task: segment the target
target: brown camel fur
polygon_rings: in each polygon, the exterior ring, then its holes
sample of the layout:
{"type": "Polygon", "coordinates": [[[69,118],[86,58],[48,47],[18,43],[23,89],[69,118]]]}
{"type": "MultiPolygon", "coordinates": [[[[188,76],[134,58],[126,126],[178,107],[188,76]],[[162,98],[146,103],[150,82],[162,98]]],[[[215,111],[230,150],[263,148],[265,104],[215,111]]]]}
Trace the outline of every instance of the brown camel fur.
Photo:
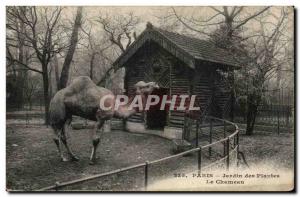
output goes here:
{"type": "MultiPolygon", "coordinates": [[[[69,86],[57,92],[50,102],[50,123],[55,132],[54,142],[57,146],[62,161],[69,161],[63,154],[61,147],[62,142],[65,146],[68,154],[73,161],[77,161],[78,159],[71,150],[67,142],[67,135],[66,131],[72,120],[72,115],[79,116],[86,119],[96,121],[95,127],[91,131],[91,135],[93,147],[89,163],[94,164],[96,159],[96,152],[102,133],[102,127],[105,121],[110,119],[113,117],[126,119],[137,112],[137,108],[128,109],[130,102],[127,105],[121,106],[116,110],[112,107],[111,110],[100,110],[100,99],[106,95],[112,95],[112,99],[107,99],[104,106],[115,106],[115,97],[111,91],[105,88],[97,86],[89,77],[82,76],[74,79],[69,86]]],[[[159,87],[153,82],[146,83],[140,80],[135,86],[137,94],[141,95],[143,102],[145,102],[145,97],[150,94],[154,89],[159,87]]]]}

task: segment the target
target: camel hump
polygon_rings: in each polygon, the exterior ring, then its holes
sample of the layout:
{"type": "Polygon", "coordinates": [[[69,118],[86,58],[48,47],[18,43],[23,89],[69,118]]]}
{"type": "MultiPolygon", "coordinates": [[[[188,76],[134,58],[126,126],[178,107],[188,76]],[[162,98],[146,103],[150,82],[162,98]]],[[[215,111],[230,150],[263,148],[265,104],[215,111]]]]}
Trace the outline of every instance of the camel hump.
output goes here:
{"type": "Polygon", "coordinates": [[[75,95],[73,94],[79,93],[90,88],[94,88],[97,87],[95,83],[89,78],[91,77],[85,76],[78,76],[80,77],[76,77],[65,89],[66,96],[71,95],[75,95]]]}
{"type": "Polygon", "coordinates": [[[75,83],[75,84],[79,82],[82,83],[93,83],[93,82],[90,77],[86,76],[79,76],[77,77],[73,80],[71,84],[74,83],[75,83]]]}

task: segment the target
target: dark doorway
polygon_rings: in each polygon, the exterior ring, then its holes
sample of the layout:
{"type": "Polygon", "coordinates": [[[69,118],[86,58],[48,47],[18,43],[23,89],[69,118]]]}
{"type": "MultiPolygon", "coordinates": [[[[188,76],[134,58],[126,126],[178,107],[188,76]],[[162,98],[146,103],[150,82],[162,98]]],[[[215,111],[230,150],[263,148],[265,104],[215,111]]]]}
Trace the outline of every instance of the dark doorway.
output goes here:
{"type": "Polygon", "coordinates": [[[160,98],[160,102],[156,105],[152,106],[151,105],[149,110],[147,113],[147,125],[149,129],[163,129],[165,125],[166,127],[167,117],[167,109],[165,108],[164,110],[160,110],[161,102],[163,95],[168,95],[169,92],[167,88],[161,88],[154,90],[152,93],[152,95],[158,95],[160,98]]]}

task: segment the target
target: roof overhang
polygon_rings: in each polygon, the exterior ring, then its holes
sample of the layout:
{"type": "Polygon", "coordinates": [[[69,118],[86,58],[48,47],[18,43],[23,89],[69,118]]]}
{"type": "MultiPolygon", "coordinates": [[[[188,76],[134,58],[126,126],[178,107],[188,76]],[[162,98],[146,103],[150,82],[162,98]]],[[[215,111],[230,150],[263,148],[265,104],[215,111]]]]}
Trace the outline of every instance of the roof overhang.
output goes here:
{"type": "Polygon", "coordinates": [[[114,68],[118,68],[123,67],[126,62],[147,42],[152,41],[156,43],[173,55],[182,61],[188,66],[193,69],[195,68],[195,58],[182,49],[177,46],[172,42],[160,33],[160,32],[150,29],[147,28],[137,39],[137,40],[133,42],[123,54],[119,57],[117,59],[113,64],[114,68]]]}
{"type": "Polygon", "coordinates": [[[147,25],[147,27],[141,34],[126,50],[123,54],[119,56],[113,64],[114,69],[117,69],[124,66],[129,59],[146,43],[150,41],[152,41],[156,43],[174,56],[183,62],[189,67],[193,69],[195,69],[196,64],[199,60],[202,61],[207,61],[215,63],[224,66],[231,67],[231,69],[239,69],[240,67],[239,65],[230,63],[230,65],[213,59],[214,58],[196,56],[196,57],[192,55],[183,49],[179,46],[158,30],[151,25],[147,25]]]}

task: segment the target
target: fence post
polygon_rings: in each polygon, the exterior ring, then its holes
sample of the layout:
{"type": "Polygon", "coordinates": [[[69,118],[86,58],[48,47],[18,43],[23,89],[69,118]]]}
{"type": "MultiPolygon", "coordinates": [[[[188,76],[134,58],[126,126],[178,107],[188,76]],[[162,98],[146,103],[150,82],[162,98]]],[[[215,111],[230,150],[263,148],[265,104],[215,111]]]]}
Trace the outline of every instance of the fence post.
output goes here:
{"type": "Polygon", "coordinates": [[[273,111],[273,107],[272,102],[269,109],[269,119],[268,123],[272,122],[271,123],[273,122],[273,114],[272,116],[273,111]]]}
{"type": "Polygon", "coordinates": [[[227,151],[226,165],[226,170],[229,170],[230,158],[229,159],[230,152],[229,147],[230,149],[230,138],[228,137],[226,141],[226,148],[227,146],[226,150],[227,149],[226,153],[227,151]]]}
{"type": "Polygon", "coordinates": [[[201,164],[202,160],[201,162],[202,158],[202,149],[203,148],[199,147],[198,154],[198,173],[201,173],[201,164]]]}
{"type": "Polygon", "coordinates": [[[28,126],[29,122],[29,115],[27,109],[26,111],[26,128],[28,126]]]}
{"type": "Polygon", "coordinates": [[[290,110],[290,105],[289,101],[290,97],[290,93],[288,92],[287,98],[287,102],[286,106],[287,104],[286,113],[286,127],[290,126],[289,125],[289,118],[290,112],[289,114],[290,110]]]}
{"type": "Polygon", "coordinates": [[[143,178],[145,178],[144,182],[144,186],[145,190],[147,190],[148,184],[148,161],[146,161],[145,166],[145,177],[143,178]]]}
{"type": "Polygon", "coordinates": [[[58,191],[58,188],[60,183],[59,182],[55,182],[55,191],[58,191]]]}
{"type": "Polygon", "coordinates": [[[277,111],[277,133],[279,136],[280,132],[280,125],[279,118],[280,120],[279,107],[280,107],[278,104],[277,111]]]}
{"type": "Polygon", "coordinates": [[[201,130],[202,126],[203,120],[201,117],[199,123],[199,127],[200,137],[202,134],[202,128],[201,130]]]}
{"type": "Polygon", "coordinates": [[[239,157],[238,159],[239,155],[239,131],[236,136],[236,144],[237,148],[236,149],[236,153],[237,155],[236,154],[237,162],[237,168],[239,165],[239,157]]]}
{"type": "Polygon", "coordinates": [[[196,147],[200,146],[199,145],[199,120],[197,120],[196,123],[196,147]]]}
{"type": "MultiPolygon", "coordinates": [[[[223,138],[227,137],[226,136],[226,123],[224,120],[224,125],[223,138]]],[[[226,145],[224,141],[223,143],[223,147],[224,145],[223,150],[223,155],[225,158],[226,150],[225,152],[226,145]]]]}
{"type": "Polygon", "coordinates": [[[291,108],[289,104],[287,105],[286,116],[286,127],[290,126],[289,125],[289,117],[291,113],[291,108]]]}
{"type": "Polygon", "coordinates": [[[182,135],[182,139],[190,139],[185,137],[188,137],[186,136],[187,132],[187,123],[188,125],[186,115],[185,113],[184,118],[183,130],[182,135]]]}
{"type": "Polygon", "coordinates": [[[224,128],[223,133],[224,139],[226,136],[226,122],[224,121],[223,120],[224,124],[224,128]]]}
{"type": "Polygon", "coordinates": [[[281,95],[281,91],[279,88],[278,95],[278,100],[277,115],[277,129],[278,135],[280,132],[280,107],[281,101],[281,97],[280,93],[281,95]]]}
{"type": "MultiPolygon", "coordinates": [[[[212,118],[210,118],[210,127],[209,138],[209,142],[211,145],[212,141],[212,118]]],[[[210,146],[208,150],[209,150],[209,159],[211,157],[212,153],[212,149],[210,146]]]]}
{"type": "Polygon", "coordinates": [[[43,102],[41,97],[40,100],[40,111],[44,110],[42,108],[43,102]]]}

